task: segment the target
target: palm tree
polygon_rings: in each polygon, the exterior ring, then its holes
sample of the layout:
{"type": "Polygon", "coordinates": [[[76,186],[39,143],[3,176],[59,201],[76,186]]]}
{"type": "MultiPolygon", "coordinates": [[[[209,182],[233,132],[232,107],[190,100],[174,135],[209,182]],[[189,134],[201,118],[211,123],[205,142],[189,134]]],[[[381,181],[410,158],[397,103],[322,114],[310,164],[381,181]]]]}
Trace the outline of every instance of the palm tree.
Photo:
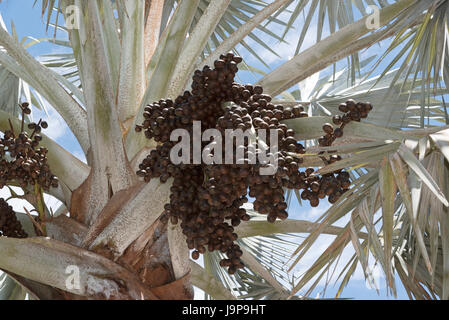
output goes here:
{"type": "MultiPolygon", "coordinates": [[[[46,39],[71,50],[69,54],[49,55],[37,62],[26,49],[37,41],[18,40],[15,33],[0,27],[0,131],[21,127],[17,105],[26,99],[36,108],[43,107],[42,96],[59,113],[75,136],[87,159],[86,164],[44,135],[41,143],[47,148],[49,165],[61,183],[47,192],[62,203],[55,213],[46,207],[39,192],[25,188],[22,196],[11,190],[11,196],[28,200],[45,220],[46,237],[37,237],[28,213],[15,213],[30,237],[26,239],[0,237],[1,298],[68,299],[192,299],[192,286],[200,288],[212,299],[285,299],[293,296],[307,298],[324,277],[329,280],[337,264],[346,263],[337,279],[340,286],[338,297],[360,263],[367,280],[372,280],[372,256],[385,273],[387,286],[395,295],[397,275],[411,299],[449,298],[449,152],[449,119],[444,101],[449,82],[447,65],[449,0],[352,1],[346,0],[272,0],[269,4],[258,0],[167,0],[111,1],[44,0],[41,6],[49,26],[56,11],[55,29],[68,35],[65,39],[46,39]],[[170,196],[170,183],[160,184],[156,179],[145,185],[135,175],[139,162],[157,145],[132,130],[142,120],[143,109],[149,103],[165,98],[174,98],[188,88],[194,70],[210,64],[222,53],[245,48],[244,69],[260,75],[259,84],[280,103],[287,105],[304,105],[310,117],[285,121],[295,130],[297,139],[307,141],[309,156],[303,166],[320,167],[321,174],[348,167],[353,181],[351,191],[334,204],[316,221],[290,220],[269,224],[248,205],[253,220],[236,228],[246,267],[231,277],[219,266],[220,254],[205,252],[203,266],[189,260],[189,251],[179,226],[161,223],[159,217],[170,196]],[[346,126],[344,140],[331,148],[319,148],[315,141],[322,133],[322,126],[338,113],[338,104],[350,98],[372,102],[376,107],[366,122],[346,126]],[[265,42],[269,37],[282,42],[302,14],[305,18],[294,57],[267,73],[248,64],[250,56],[269,67],[248,39],[268,52],[278,54],[265,42]],[[334,235],[334,239],[314,263],[300,277],[293,277],[291,272],[322,234],[334,235]],[[374,65],[360,58],[362,50],[389,41],[390,46],[374,65]],[[379,8],[379,28],[370,28],[366,8],[374,2],[379,8]],[[300,49],[316,16],[317,42],[305,50],[300,49]],[[342,155],[343,160],[323,167],[317,152],[342,155]],[[346,262],[340,260],[343,249],[353,246],[355,254],[346,262]],[[81,287],[67,285],[78,270],[81,287]],[[377,77],[372,75],[388,57],[388,65],[377,77]],[[311,90],[296,90],[298,83],[307,83],[311,90]],[[345,217],[349,221],[343,228],[334,223],[345,217]],[[76,29],[57,22],[76,21],[76,29]],[[326,24],[330,34],[322,40],[326,24]],[[336,64],[347,57],[347,65],[336,64]],[[298,233],[308,236],[299,242],[298,233]]],[[[301,201],[298,193],[286,191],[287,202],[301,201]]]]}

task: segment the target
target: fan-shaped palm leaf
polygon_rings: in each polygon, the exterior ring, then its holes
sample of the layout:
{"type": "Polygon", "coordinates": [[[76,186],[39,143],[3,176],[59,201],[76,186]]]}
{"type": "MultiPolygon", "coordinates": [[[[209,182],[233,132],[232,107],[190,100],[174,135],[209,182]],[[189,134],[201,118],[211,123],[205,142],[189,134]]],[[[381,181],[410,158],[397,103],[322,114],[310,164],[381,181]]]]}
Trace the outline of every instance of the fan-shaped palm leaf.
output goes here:
{"type": "MultiPolygon", "coordinates": [[[[448,56],[448,44],[447,39],[448,29],[449,1],[433,1],[426,3],[423,1],[407,15],[411,23],[404,26],[395,37],[388,49],[380,59],[377,64],[378,65],[388,57],[391,61],[379,77],[378,81],[382,80],[392,68],[400,63],[400,67],[391,83],[393,88],[397,81],[402,84],[399,92],[409,92],[410,88],[420,87],[420,91],[415,93],[415,97],[409,97],[413,99],[419,98],[421,107],[420,110],[419,127],[424,127],[425,115],[426,109],[423,105],[434,96],[439,95],[438,89],[443,87],[443,81],[446,88],[449,84],[449,79],[446,77],[449,72],[446,61],[448,56]],[[443,39],[438,40],[437,35],[441,35],[443,39]],[[399,53],[392,53],[397,50],[399,53]]],[[[388,95],[397,93],[397,89],[396,92],[389,91],[388,95]]]]}

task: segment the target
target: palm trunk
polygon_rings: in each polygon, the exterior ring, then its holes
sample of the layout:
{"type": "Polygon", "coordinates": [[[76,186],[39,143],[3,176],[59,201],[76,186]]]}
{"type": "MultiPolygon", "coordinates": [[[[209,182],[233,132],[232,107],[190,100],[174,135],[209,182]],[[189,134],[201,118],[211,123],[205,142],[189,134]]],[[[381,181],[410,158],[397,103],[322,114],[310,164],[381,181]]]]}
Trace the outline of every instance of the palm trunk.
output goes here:
{"type": "MultiPolygon", "coordinates": [[[[101,15],[112,14],[112,7],[100,1],[78,1],[66,0],[61,2],[63,13],[68,5],[77,4],[81,10],[82,29],[69,31],[70,40],[79,66],[86,112],[89,141],[89,147],[86,151],[90,174],[83,176],[77,173],[69,180],[71,197],[66,201],[71,219],[60,217],[48,222],[48,235],[57,241],[0,239],[0,246],[5,245],[6,255],[0,260],[0,269],[11,270],[15,273],[15,279],[30,290],[36,298],[95,299],[193,299],[193,291],[190,281],[190,266],[184,237],[177,229],[160,222],[158,218],[168,200],[170,183],[163,185],[155,181],[145,186],[137,180],[125,151],[123,137],[129,129],[125,122],[135,116],[143,95],[145,86],[145,68],[156,47],[158,37],[145,39],[143,9],[142,3],[126,4],[126,15],[120,17],[122,48],[114,48],[114,27],[101,19],[101,15]],[[82,280],[81,291],[67,289],[64,280],[64,269],[68,262],[81,268],[82,280]],[[8,250],[6,244],[22,248],[26,246],[27,259],[42,261],[34,266],[35,270],[21,266],[22,257],[18,257],[8,250]],[[44,270],[54,259],[59,260],[63,256],[65,260],[56,262],[57,269],[44,270]],[[101,270],[101,276],[91,274],[91,268],[101,270]],[[33,246],[41,252],[37,258],[31,250],[33,246]],[[102,285],[111,292],[105,294],[98,287],[102,285]],[[75,183],[80,177],[84,183],[75,183]],[[50,272],[59,274],[54,277],[50,272]],[[81,262],[78,256],[84,256],[81,262]],[[121,64],[121,70],[116,69],[121,64]]],[[[150,28],[160,26],[163,3],[151,0],[146,35],[155,34],[150,28]]],[[[71,170],[84,170],[83,166],[77,163],[71,170]]],[[[64,164],[57,163],[56,172],[61,165],[64,173],[64,164]]]]}

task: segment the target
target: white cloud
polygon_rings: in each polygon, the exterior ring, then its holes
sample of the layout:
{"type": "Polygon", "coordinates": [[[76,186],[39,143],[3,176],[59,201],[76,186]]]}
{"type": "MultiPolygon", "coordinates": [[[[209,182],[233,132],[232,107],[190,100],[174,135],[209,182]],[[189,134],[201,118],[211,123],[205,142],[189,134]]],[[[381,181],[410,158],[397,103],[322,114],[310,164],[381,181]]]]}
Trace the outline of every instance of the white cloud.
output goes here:
{"type": "Polygon", "coordinates": [[[329,202],[325,201],[321,201],[318,207],[312,207],[308,210],[303,213],[302,215],[309,220],[313,220],[312,221],[318,218],[331,207],[331,204],[329,202]]]}

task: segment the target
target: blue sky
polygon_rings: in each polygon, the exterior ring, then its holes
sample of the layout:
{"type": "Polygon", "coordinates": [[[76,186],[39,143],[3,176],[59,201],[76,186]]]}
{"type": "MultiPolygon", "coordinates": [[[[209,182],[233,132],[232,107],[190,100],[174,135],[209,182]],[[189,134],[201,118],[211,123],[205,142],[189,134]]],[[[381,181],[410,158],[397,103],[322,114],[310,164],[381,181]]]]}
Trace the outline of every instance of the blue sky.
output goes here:
{"type": "MultiPolygon", "coordinates": [[[[20,39],[26,35],[37,39],[53,37],[53,29],[45,30],[45,22],[41,15],[40,1],[33,7],[34,0],[4,0],[0,5],[0,12],[9,31],[11,31],[11,23],[12,19],[20,39]]],[[[51,118],[50,127],[46,133],[53,138],[65,148],[83,160],[83,156],[80,147],[61,119],[49,105],[47,111],[48,115],[44,112],[34,111],[34,117],[51,118]]],[[[285,39],[290,43],[280,43],[276,40],[270,39],[266,36],[262,36],[281,57],[281,59],[262,49],[258,51],[273,69],[281,64],[294,54],[299,31],[299,20],[296,30],[289,31],[285,39]]],[[[343,297],[362,299],[391,299],[386,293],[382,272],[379,273],[380,296],[374,289],[367,289],[361,269],[359,267],[353,279],[343,293],[343,297]]],[[[292,218],[299,219],[316,220],[330,205],[325,201],[317,208],[312,208],[304,202],[302,207],[297,201],[293,201],[289,213],[292,218]]],[[[331,241],[332,236],[321,238],[310,255],[307,255],[299,265],[297,272],[303,271],[331,241]]],[[[29,52],[36,57],[43,54],[64,52],[64,49],[49,43],[41,43],[30,47],[29,52]]],[[[259,77],[243,71],[240,75],[240,81],[247,83],[254,83],[259,77]]],[[[386,48],[377,46],[364,51],[361,57],[368,57],[372,55],[381,53],[386,48]]],[[[311,27],[310,34],[307,35],[303,49],[313,44],[316,38],[315,29],[311,27]]],[[[248,55],[248,62],[256,67],[268,72],[270,70],[248,55]]],[[[408,298],[399,281],[396,281],[398,288],[398,298],[403,299],[408,298]]],[[[327,289],[325,297],[333,297],[338,287],[331,286],[327,289]]],[[[342,257],[350,258],[353,253],[349,249],[342,257]]],[[[324,287],[320,286],[312,296],[318,294],[324,287]]],[[[246,50],[239,48],[243,55],[247,56],[246,50]]],[[[348,221],[340,221],[338,225],[343,225],[348,221]]],[[[329,28],[325,27],[324,38],[329,28]]],[[[277,34],[281,34],[283,30],[280,30],[277,34]]],[[[253,44],[249,39],[248,44],[253,44]]],[[[344,260],[340,266],[344,266],[344,260]]]]}

